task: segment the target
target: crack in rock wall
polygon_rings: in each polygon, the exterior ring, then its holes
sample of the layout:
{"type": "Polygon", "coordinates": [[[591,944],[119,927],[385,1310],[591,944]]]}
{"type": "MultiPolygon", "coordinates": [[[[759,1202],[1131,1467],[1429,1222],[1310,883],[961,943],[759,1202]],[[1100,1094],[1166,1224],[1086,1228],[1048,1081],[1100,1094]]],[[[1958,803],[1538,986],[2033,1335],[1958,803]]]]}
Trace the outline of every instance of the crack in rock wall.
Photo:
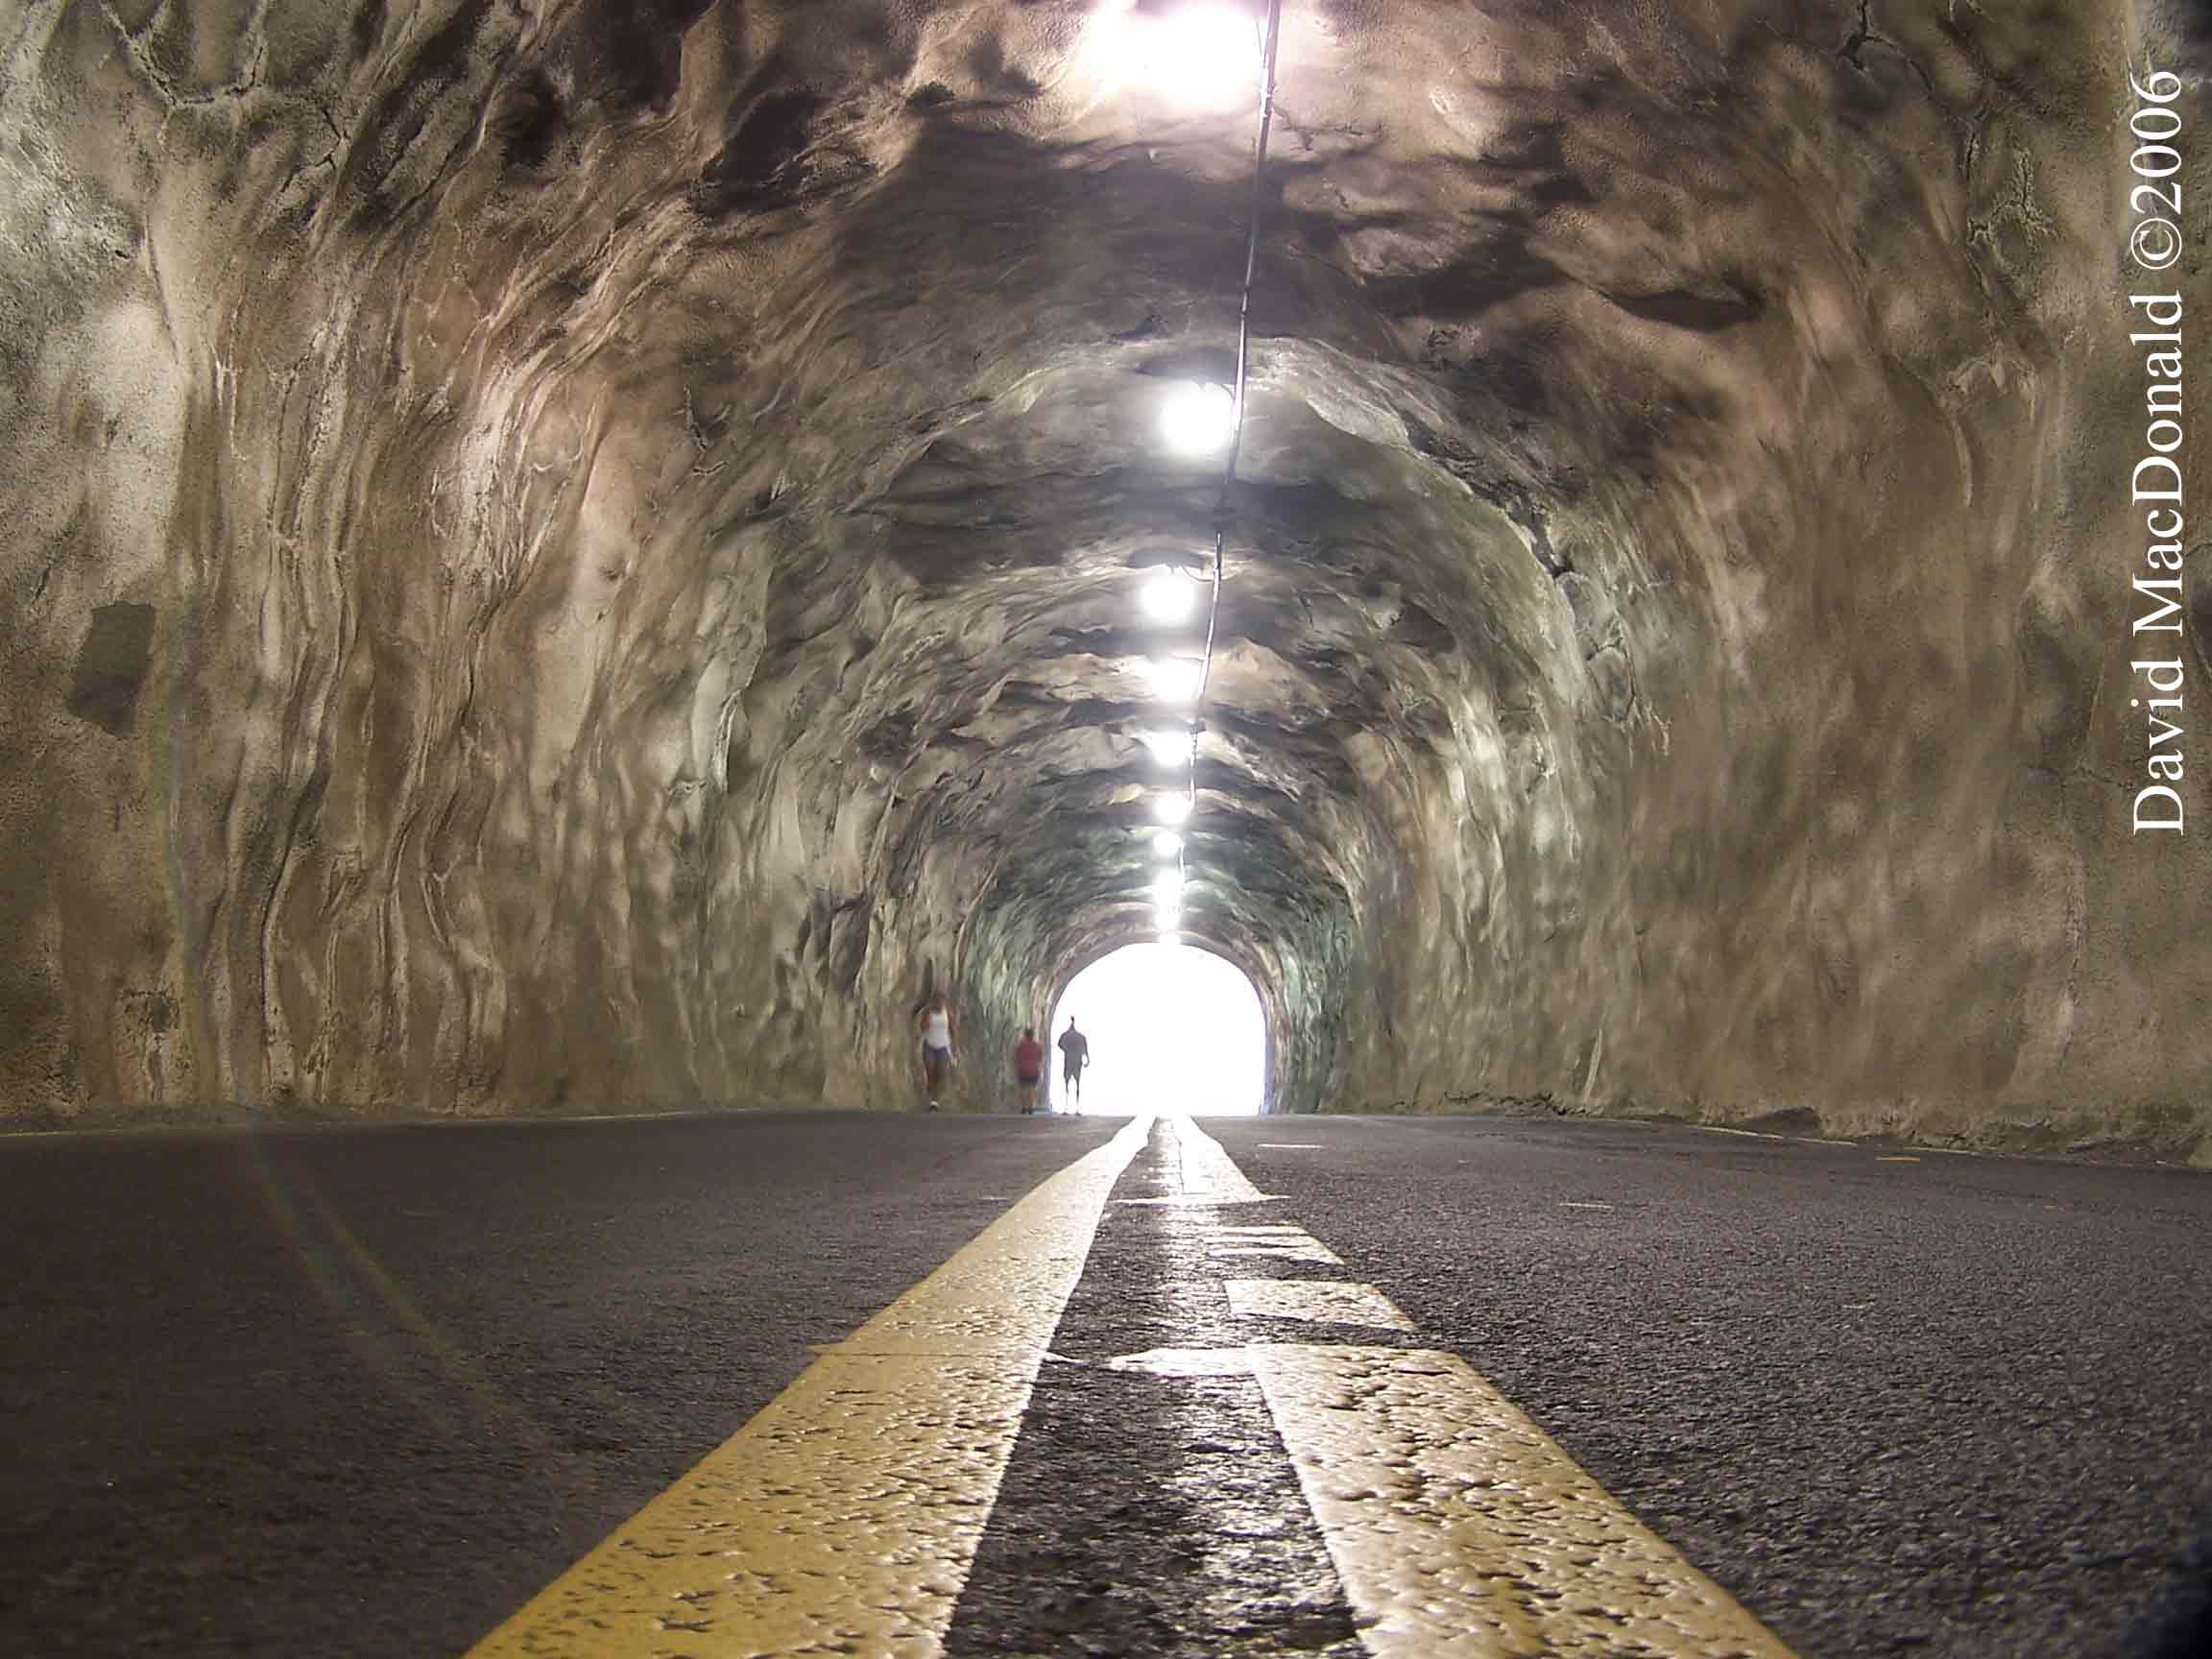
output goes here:
{"type": "MultiPolygon", "coordinates": [[[[1210,469],[1163,454],[1154,424],[1167,384],[1230,360],[1250,119],[1179,113],[1114,76],[1111,31],[1150,27],[1144,8],[562,2],[17,5],[0,29],[0,588],[11,622],[0,735],[0,1118],[43,1123],[204,1116],[629,1111],[709,1104],[909,1104],[915,1004],[943,987],[963,1011],[969,1107],[1004,1105],[998,1058],[1084,962],[1144,930],[1147,703],[1134,574],[1209,541],[1210,469]]],[[[2202,835],[2130,838],[2129,597],[2144,537],[2124,497],[2144,421],[2117,269],[2128,52],[2186,62],[2175,18],[2116,3],[1981,8],[1747,0],[1458,6],[1289,5],[1247,426],[1190,855],[1189,932],[1251,974],[1271,1021],[1277,1109],[1427,1109],[1500,1100],[2002,1141],[2126,1137],[2185,1151],[2212,1128],[2202,835]]],[[[2200,677],[2211,565],[2198,538],[2178,651],[2200,677]]],[[[2199,252],[2176,282],[2210,301],[2199,252]]]]}

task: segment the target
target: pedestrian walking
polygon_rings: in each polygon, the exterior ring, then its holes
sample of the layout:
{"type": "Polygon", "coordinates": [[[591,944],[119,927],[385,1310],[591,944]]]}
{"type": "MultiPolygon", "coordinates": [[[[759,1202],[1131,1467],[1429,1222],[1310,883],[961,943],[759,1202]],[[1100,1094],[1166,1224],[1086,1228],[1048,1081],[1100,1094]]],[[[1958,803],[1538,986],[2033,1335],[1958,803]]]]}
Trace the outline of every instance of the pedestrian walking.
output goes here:
{"type": "Polygon", "coordinates": [[[1059,1037],[1057,1045],[1063,1056],[1063,1073],[1066,1092],[1073,1109],[1080,1112],[1081,1075],[1091,1062],[1087,1038],[1077,1029],[1074,1018],[1070,1016],[1067,1030],[1059,1037]]]}
{"type": "Polygon", "coordinates": [[[955,1027],[950,1008],[943,994],[933,994],[924,1002],[919,1015],[923,1070],[927,1110],[935,1112],[955,1057],[955,1027]]]}
{"type": "Polygon", "coordinates": [[[1037,1111],[1044,1076],[1046,1050],[1037,1038],[1033,1027],[1024,1027],[1014,1053],[1016,1078],[1022,1103],[1021,1110],[1025,1116],[1037,1111]]]}

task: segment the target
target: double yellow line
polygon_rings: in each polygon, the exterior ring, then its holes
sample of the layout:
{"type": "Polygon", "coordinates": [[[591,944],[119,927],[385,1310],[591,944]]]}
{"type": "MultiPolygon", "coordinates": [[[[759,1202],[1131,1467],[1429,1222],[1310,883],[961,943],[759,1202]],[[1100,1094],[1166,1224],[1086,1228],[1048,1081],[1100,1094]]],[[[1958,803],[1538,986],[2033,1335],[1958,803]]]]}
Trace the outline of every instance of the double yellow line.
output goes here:
{"type": "MultiPolygon", "coordinates": [[[[1146,1117],[1040,1186],[928,1278],[816,1361],[762,1412],[475,1647],[470,1659],[746,1659],[830,1653],[874,1658],[938,1655],[994,1504],[1044,1355],[1083,1269],[1112,1188],[1152,1131],[1146,1117]]],[[[1638,1521],[1456,1355],[1404,1347],[1253,1343],[1241,1351],[1291,1456],[1370,1652],[1382,1659],[1608,1659],[1624,1651],[1681,1659],[1791,1659],[1755,1618],[1638,1521]]],[[[1414,1329],[1373,1286],[1240,1280],[1229,1286],[1233,1313],[1414,1329]]],[[[1265,1200],[1210,1136],[1171,1118],[1181,1203],[1234,1206],[1265,1200]]],[[[1326,1247],[1276,1227],[1223,1230],[1237,1254],[1262,1238],[1293,1259],[1334,1262],[1326,1247]]]]}

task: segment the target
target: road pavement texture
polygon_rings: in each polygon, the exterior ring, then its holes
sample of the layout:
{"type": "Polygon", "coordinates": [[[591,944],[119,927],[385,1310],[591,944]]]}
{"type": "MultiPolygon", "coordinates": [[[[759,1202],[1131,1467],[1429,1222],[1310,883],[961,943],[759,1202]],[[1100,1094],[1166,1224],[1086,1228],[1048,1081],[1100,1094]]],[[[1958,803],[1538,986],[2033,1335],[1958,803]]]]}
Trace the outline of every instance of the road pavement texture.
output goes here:
{"type": "Polygon", "coordinates": [[[589,1603],[635,1565],[646,1590],[686,1551],[647,1548],[656,1504],[699,1536],[702,1472],[749,1514],[813,1501],[821,1526],[761,1523],[853,1566],[860,1601],[819,1629],[829,1651],[875,1652],[866,1619],[908,1618],[949,1655],[1442,1654],[1493,1615],[1616,1621],[1463,1651],[2124,1656],[2189,1652],[2186,1556],[2212,1498],[2212,1180],[2197,1174],[1969,1159],[1632,1125],[1418,1118],[1221,1119],[1155,1125],[1140,1145],[1114,1121],[769,1115],[712,1119],[284,1134],[0,1140],[0,1198],[16,1269],[0,1287],[0,1652],[456,1654],[523,1607],[480,1651],[701,1654],[796,1650],[742,1642],[748,1593],[792,1610],[808,1575],[706,1551],[712,1576],[648,1604],[637,1641],[589,1603]],[[1567,1527],[1503,1569],[1464,1560],[1479,1526],[1567,1527]],[[1550,1452],[1516,1405],[1684,1561],[1550,1452]],[[607,1641],[571,1643],[579,1612],[607,1641]]]}
{"type": "Polygon", "coordinates": [[[0,1289],[0,1654],[27,1659],[138,1654],[430,1655],[458,1653],[762,1407],[833,1343],[959,1248],[1010,1203],[1118,1126],[1095,1121],[806,1113],[686,1119],[222,1134],[0,1138],[0,1214],[9,1266],[0,1289]]]}
{"type": "Polygon", "coordinates": [[[2203,1575],[2192,1558],[2212,1512],[2212,1178],[2200,1172],[2112,1168],[1827,1144],[1635,1124],[1400,1118],[1207,1121],[1249,1177],[1433,1336],[1473,1363],[1631,1509],[1743,1599],[1801,1655],[2113,1656],[2212,1651],[2185,1631],[2203,1575]]]}

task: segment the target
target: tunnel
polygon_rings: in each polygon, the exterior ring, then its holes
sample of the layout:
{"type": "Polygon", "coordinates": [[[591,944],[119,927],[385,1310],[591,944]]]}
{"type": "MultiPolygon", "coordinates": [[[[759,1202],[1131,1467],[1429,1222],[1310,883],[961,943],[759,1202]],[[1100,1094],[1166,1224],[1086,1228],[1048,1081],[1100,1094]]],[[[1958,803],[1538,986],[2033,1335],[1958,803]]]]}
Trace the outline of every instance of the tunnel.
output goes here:
{"type": "Polygon", "coordinates": [[[1174,933],[1154,942],[1119,946],[1076,972],[1056,1000],[1046,1037],[1051,1071],[1049,1100],[1055,1110],[1136,1114],[1151,1110],[1214,1116],[1250,1116],[1264,1113],[1269,1093],[1270,1048],[1267,1014],[1250,976],[1229,959],[1174,933]],[[1072,1027],[1082,1041],[1071,1055],[1067,1034],[1072,1027]]]}
{"type": "Polygon", "coordinates": [[[2200,482],[2196,379],[2164,388],[2156,325],[2202,304],[2201,263],[2114,268],[2135,184],[2200,189],[2201,156],[2136,149],[2201,97],[2196,14],[2150,3],[1937,9],[1752,0],[1663,6],[1292,4],[1281,9],[1267,150],[1232,47],[1184,49],[1152,1],[953,9],[715,4],[161,5],[17,7],[7,26],[6,400],[0,544],[12,625],[0,771],[8,842],[0,1108],[16,1124],[643,1113],[719,1102],[904,1105],[918,998],[945,991],[980,1052],[1005,1049],[1084,960],[1154,932],[1155,656],[1208,661],[1188,781],[1180,927],[1249,972],[1268,1010],[1278,1113],[1505,1108],[2202,1154],[2211,1049],[2197,739],[2185,708],[2212,611],[2179,481],[2200,482]],[[1175,396],[1243,380],[1232,475],[1162,436],[1175,396]],[[1187,622],[1149,620],[1141,586],[1166,568],[1203,597],[1187,622]],[[2184,65],[2140,96],[2131,50],[2184,65]]]}
{"type": "Polygon", "coordinates": [[[1487,1659],[1543,1653],[1669,1659],[2192,1659],[2212,1650],[2212,806],[2206,799],[2212,4],[2167,0],[0,0],[0,1654],[457,1659],[1487,1659]]]}

